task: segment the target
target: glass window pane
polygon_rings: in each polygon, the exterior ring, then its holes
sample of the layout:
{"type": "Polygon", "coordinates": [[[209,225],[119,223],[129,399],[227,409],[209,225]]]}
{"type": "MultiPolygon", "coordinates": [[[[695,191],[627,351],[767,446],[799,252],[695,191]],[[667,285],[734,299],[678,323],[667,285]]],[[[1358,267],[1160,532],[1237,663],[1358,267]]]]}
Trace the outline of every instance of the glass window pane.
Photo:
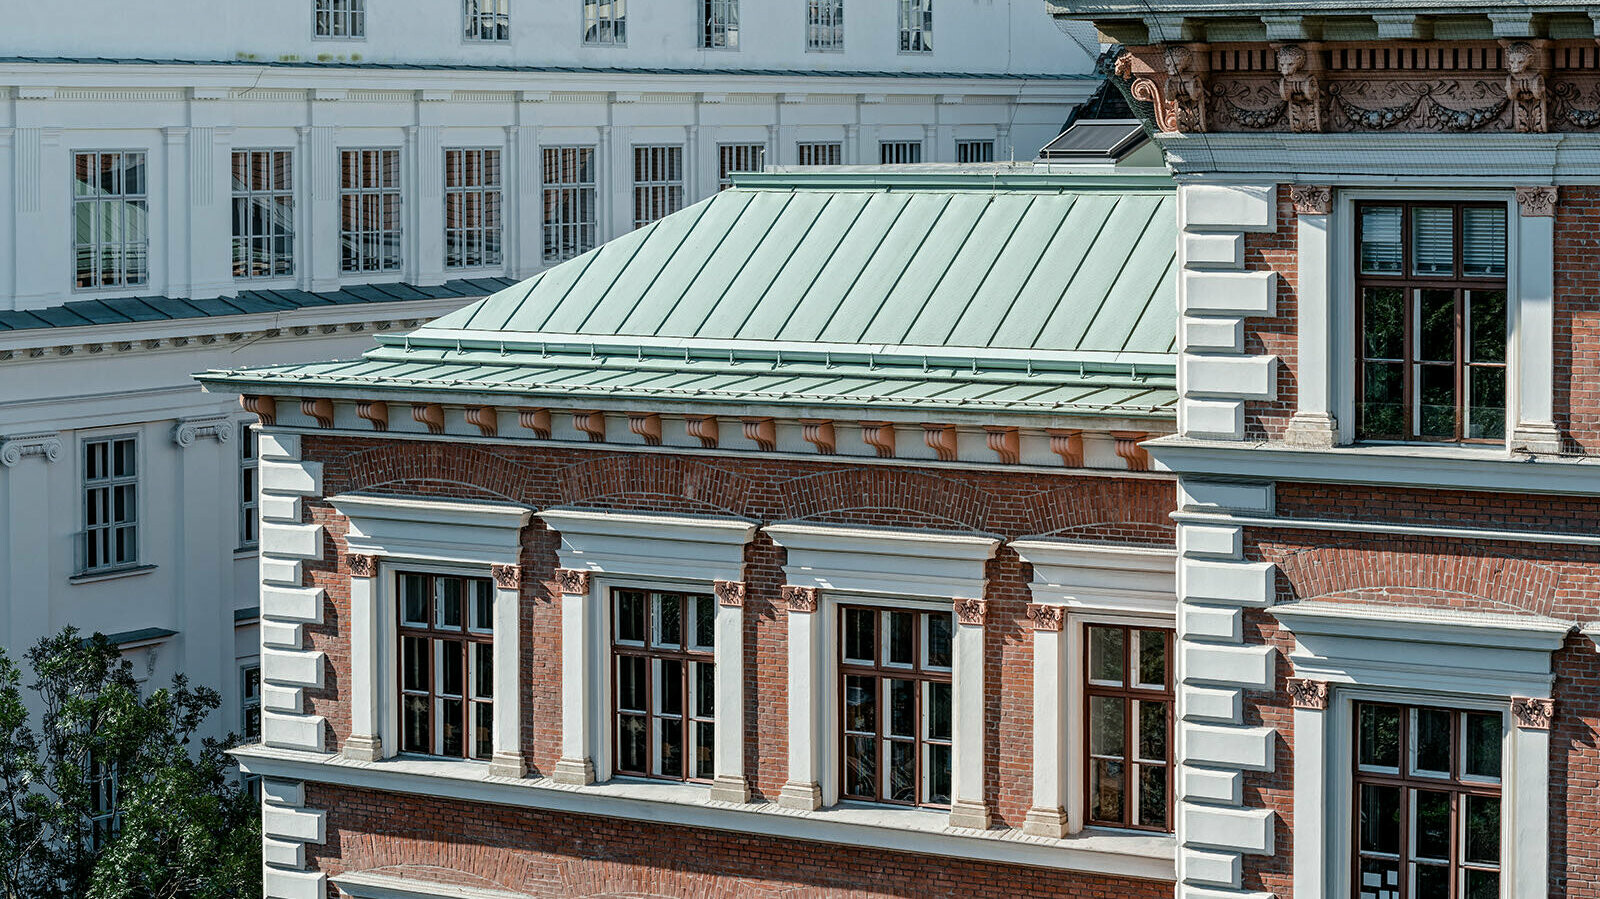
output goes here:
{"type": "Polygon", "coordinates": [[[1415,889],[1412,894],[1415,899],[1450,899],[1449,865],[1431,865],[1419,864],[1414,866],[1415,874],[1415,889]]]}
{"type": "Polygon", "coordinates": [[[927,793],[923,801],[933,804],[950,804],[952,752],[951,746],[931,744],[926,747],[926,767],[927,793]]]}
{"type": "Polygon", "coordinates": [[[491,699],[493,695],[493,646],[489,643],[472,643],[474,697],[481,699],[491,699]]]}
{"type": "Polygon", "coordinates": [[[438,618],[436,626],[449,629],[457,629],[463,627],[463,584],[460,578],[439,578],[436,582],[438,593],[438,618]]]}
{"type": "Polygon", "coordinates": [[[470,626],[475,630],[488,631],[493,630],[493,606],[494,596],[492,587],[488,581],[475,579],[468,583],[473,593],[473,618],[470,626]]]}
{"type": "Polygon", "coordinates": [[[474,703],[474,755],[478,758],[489,758],[493,753],[492,729],[493,707],[491,703],[474,703]]]}
{"type": "Polygon", "coordinates": [[[698,595],[693,598],[695,635],[694,640],[695,648],[708,650],[715,647],[716,601],[712,595],[698,595]]]}
{"type": "Polygon", "coordinates": [[[1461,799],[1465,805],[1465,825],[1464,860],[1470,863],[1499,865],[1501,828],[1500,815],[1500,801],[1499,797],[1465,796],[1461,799]]]}
{"type": "Polygon", "coordinates": [[[1455,436],[1457,415],[1456,402],[1456,373],[1453,365],[1421,365],[1416,367],[1418,382],[1417,387],[1420,415],[1417,428],[1419,436],[1449,438],[1455,436]]]}
{"type": "Polygon", "coordinates": [[[1399,736],[1401,715],[1399,707],[1363,703],[1358,706],[1359,747],[1358,762],[1361,766],[1394,769],[1399,767],[1400,740],[1399,736]]]}
{"type": "Polygon", "coordinates": [[[1470,400],[1468,413],[1470,421],[1465,436],[1475,439],[1502,439],[1505,433],[1506,369],[1500,366],[1474,367],[1468,369],[1470,400]]]}
{"type": "Polygon", "coordinates": [[[1455,716],[1452,712],[1436,709],[1417,709],[1414,714],[1415,733],[1412,738],[1414,756],[1413,767],[1414,772],[1449,777],[1452,743],[1452,722],[1455,716]]]}
{"type": "Polygon", "coordinates": [[[715,777],[714,756],[715,738],[714,734],[715,726],[713,722],[698,722],[693,726],[694,750],[694,776],[701,779],[711,779],[715,777]]]}
{"type": "Polygon", "coordinates": [[[1398,862],[1392,860],[1363,858],[1360,863],[1358,899],[1399,899],[1399,873],[1398,862]]]}
{"type": "Polygon", "coordinates": [[[645,639],[645,593],[634,591],[620,591],[616,592],[616,640],[642,643],[645,639]]]}
{"type": "Polygon", "coordinates": [[[1089,747],[1092,755],[1124,756],[1125,751],[1125,701],[1119,697],[1090,696],[1089,701],[1089,747]]]}
{"type": "Polygon", "coordinates": [[[405,696],[402,703],[402,752],[430,753],[433,751],[430,734],[430,702],[427,696],[405,696]]]}
{"type": "Polygon", "coordinates": [[[913,803],[917,801],[916,788],[916,745],[914,741],[890,741],[888,745],[888,772],[889,780],[887,798],[897,802],[913,803]]]}
{"type": "Polygon", "coordinates": [[[463,644],[452,640],[442,640],[437,642],[440,649],[440,668],[438,689],[441,694],[452,696],[460,696],[464,694],[464,663],[463,644]]]}
{"type": "Polygon", "coordinates": [[[1096,821],[1120,823],[1124,820],[1125,768],[1124,763],[1114,760],[1092,759],[1089,768],[1089,817],[1096,821]]]}
{"type": "Polygon", "coordinates": [[[952,709],[952,685],[947,682],[928,682],[925,700],[926,705],[924,714],[927,722],[927,739],[947,741],[952,739],[952,709]]]}
{"type": "Polygon", "coordinates": [[[1381,439],[1399,439],[1405,437],[1404,363],[1367,362],[1363,367],[1363,402],[1361,408],[1361,424],[1363,437],[1381,439]]]}
{"type": "Polygon", "coordinates": [[[402,655],[402,689],[408,691],[427,691],[432,688],[429,674],[430,648],[428,639],[419,637],[403,637],[401,641],[402,655]]]}
{"type": "Polygon", "coordinates": [[[953,665],[953,614],[941,614],[926,614],[927,628],[927,645],[924,651],[925,658],[924,665],[931,668],[948,669],[953,665]]]}
{"type": "Polygon", "coordinates": [[[1465,899],[1500,899],[1499,876],[1498,872],[1491,871],[1469,870],[1466,873],[1466,894],[1465,899]]]}
{"type": "Polygon", "coordinates": [[[1139,766],[1139,787],[1138,820],[1134,823],[1144,826],[1165,828],[1167,824],[1168,800],[1167,767],[1139,766]]]}
{"type": "Polygon", "coordinates": [[[1418,361],[1453,363],[1456,358],[1456,313],[1455,292],[1451,290],[1427,289],[1418,291],[1418,308],[1417,335],[1418,361]]]}
{"type": "Polygon", "coordinates": [[[847,608],[844,613],[844,657],[849,660],[871,663],[876,659],[876,626],[878,615],[875,611],[866,609],[847,608]]]}
{"type": "Polygon", "coordinates": [[[656,711],[658,715],[683,716],[685,708],[683,692],[684,688],[684,662],[674,659],[659,659],[654,662],[657,679],[656,711]]]}
{"type": "Polygon", "coordinates": [[[672,647],[681,646],[683,637],[682,606],[682,597],[676,594],[657,594],[653,596],[655,609],[654,645],[672,647]]]}
{"type": "Polygon", "coordinates": [[[1148,761],[1165,762],[1168,757],[1168,703],[1142,700],[1134,702],[1139,729],[1137,747],[1137,757],[1141,760],[1148,761]]]}
{"type": "Polygon", "coordinates": [[[918,616],[914,612],[893,611],[885,613],[887,630],[887,656],[885,660],[887,664],[909,666],[915,664],[915,632],[918,616]]]}
{"type": "Polygon", "coordinates": [[[1507,324],[1506,290],[1467,291],[1470,345],[1468,362],[1506,362],[1507,324]]]}
{"type": "Polygon", "coordinates": [[[715,715],[715,665],[711,663],[693,662],[690,667],[693,680],[693,715],[697,717],[709,718],[715,715]]]}
{"type": "Polygon", "coordinates": [[[1400,850],[1400,788],[1386,785],[1361,784],[1359,795],[1359,851],[1391,854],[1398,854],[1400,850]]]}
{"type": "Polygon", "coordinates": [[[1502,731],[1502,717],[1497,714],[1466,713],[1465,717],[1465,754],[1462,769],[1466,776],[1499,779],[1501,775],[1502,731]]]}
{"type": "Polygon", "coordinates": [[[845,730],[851,732],[875,733],[877,729],[877,678],[849,675],[845,679],[845,730]]]}
{"type": "Polygon", "coordinates": [[[849,795],[865,797],[876,797],[877,790],[876,739],[866,736],[850,736],[845,740],[845,792],[849,795]]]}
{"type": "Polygon", "coordinates": [[[1452,276],[1455,270],[1454,209],[1447,207],[1417,207],[1412,209],[1412,272],[1417,275],[1452,276]]]}
{"type": "Polygon", "coordinates": [[[682,777],[684,773],[684,749],[683,745],[684,735],[681,725],[676,721],[663,721],[660,726],[659,741],[659,749],[655,773],[663,776],[682,777]]]}
{"type": "Polygon", "coordinates": [[[1361,214],[1361,237],[1360,260],[1361,272],[1368,274],[1399,274],[1401,270],[1401,231],[1402,211],[1401,207],[1363,207],[1361,214]]]}
{"type": "Polygon", "coordinates": [[[1146,687],[1166,688],[1167,682],[1167,647],[1166,632],[1155,630],[1135,631],[1138,646],[1137,669],[1137,684],[1146,687]]]}
{"type": "Polygon", "coordinates": [[[917,734],[917,682],[906,680],[892,679],[885,682],[888,694],[888,709],[887,734],[894,736],[914,738],[917,734]]]}
{"type": "Polygon", "coordinates": [[[441,754],[448,756],[462,756],[464,744],[464,707],[461,699],[440,699],[439,703],[441,714],[441,754]]]}
{"type": "Polygon", "coordinates": [[[1124,678],[1125,664],[1124,631],[1120,628],[1090,626],[1088,630],[1089,658],[1089,677],[1092,682],[1121,685],[1124,678]]]}
{"type": "Polygon", "coordinates": [[[624,715],[619,717],[619,769],[634,772],[643,772],[647,770],[647,761],[648,729],[645,718],[640,715],[624,715]]]}
{"type": "Polygon", "coordinates": [[[619,656],[617,660],[617,702],[619,710],[643,713],[647,709],[647,692],[646,659],[634,656],[619,656]]]}
{"type": "Polygon", "coordinates": [[[1415,857],[1420,859],[1449,861],[1450,857],[1451,806],[1450,793],[1418,790],[1412,793],[1413,806],[1412,810],[1414,830],[1413,841],[1415,857]]]}
{"type": "Polygon", "coordinates": [[[1362,323],[1365,358],[1374,359],[1401,360],[1405,358],[1404,345],[1404,292],[1399,288],[1366,288],[1363,293],[1362,323]]]}

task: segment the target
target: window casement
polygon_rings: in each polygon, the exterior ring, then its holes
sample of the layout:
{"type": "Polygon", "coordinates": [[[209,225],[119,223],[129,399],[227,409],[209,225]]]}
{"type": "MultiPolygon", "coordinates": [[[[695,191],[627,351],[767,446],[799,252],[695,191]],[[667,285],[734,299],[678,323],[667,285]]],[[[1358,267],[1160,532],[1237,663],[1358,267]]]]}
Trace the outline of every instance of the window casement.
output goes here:
{"type": "Polygon", "coordinates": [[[493,755],[494,591],[489,579],[402,571],[397,574],[397,616],[399,640],[400,751],[445,757],[487,759],[493,755]]]}
{"type": "Polygon", "coordinates": [[[732,172],[760,172],[765,163],[766,145],[759,144],[724,144],[718,146],[718,191],[725,190],[733,186],[732,172]]]}
{"type": "Polygon", "coordinates": [[[951,806],[954,728],[953,687],[955,621],[953,612],[839,605],[839,662],[841,794],[844,799],[946,808],[951,806]]]}
{"type": "Polygon", "coordinates": [[[75,152],[73,207],[75,236],[75,289],[137,286],[147,284],[149,273],[149,213],[146,154],[141,151],[75,152]]]}
{"type": "Polygon", "coordinates": [[[994,161],[995,145],[994,140],[957,140],[956,145],[956,162],[961,163],[985,163],[994,161]]]}
{"type": "Polygon", "coordinates": [[[614,688],[614,769],[619,775],[708,782],[714,779],[716,674],[715,663],[716,600],[709,594],[611,588],[611,636],[614,688]]]}
{"type": "Polygon", "coordinates": [[[610,46],[626,45],[626,0],[583,0],[584,30],[583,43],[587,45],[610,46]]]}
{"type": "Polygon", "coordinates": [[[120,833],[122,818],[120,810],[121,788],[119,764],[113,760],[103,760],[91,752],[85,759],[84,763],[88,792],[88,811],[90,846],[92,850],[99,851],[120,833]]]}
{"type": "Polygon", "coordinates": [[[131,566],[138,564],[138,478],[137,439],[131,435],[86,440],[83,445],[84,453],[83,485],[85,529],[82,536],[79,574],[85,574],[131,566]]]}
{"type": "Polygon", "coordinates": [[[510,40],[509,12],[509,0],[463,0],[463,30],[464,40],[479,42],[504,42],[510,40]]]}
{"type": "Polygon", "coordinates": [[[503,208],[501,153],[500,149],[446,149],[444,158],[445,178],[445,268],[450,269],[498,266],[503,263],[502,236],[503,208]]]}
{"type": "Polygon", "coordinates": [[[885,165],[896,164],[912,164],[922,162],[922,141],[882,141],[880,145],[880,163],[885,165]]]}
{"type": "Polygon", "coordinates": [[[320,39],[363,39],[365,35],[365,0],[314,0],[314,37],[320,39]]]}
{"type": "Polygon", "coordinates": [[[642,227],[683,208],[684,190],[683,146],[635,146],[633,150],[634,160],[634,229],[642,227]]]}
{"type": "Polygon", "coordinates": [[[931,37],[933,28],[933,0],[897,0],[899,23],[899,53],[932,53],[931,37]]]}
{"type": "Polygon", "coordinates": [[[369,148],[340,150],[341,256],[341,270],[346,273],[387,272],[401,270],[401,192],[400,151],[396,149],[369,148]]]}
{"type": "Polygon", "coordinates": [[[243,742],[247,744],[259,742],[261,735],[261,678],[259,665],[251,665],[240,668],[240,732],[243,742]]]}
{"type": "Polygon", "coordinates": [[[1506,435],[1508,302],[1507,271],[1507,211],[1504,203],[1361,202],[1355,206],[1357,257],[1355,261],[1357,358],[1356,375],[1357,438],[1363,440],[1477,443],[1502,442],[1506,435]]]}
{"type": "Polygon", "coordinates": [[[700,47],[708,49],[737,49],[739,41],[739,0],[700,0],[700,8],[702,23],[700,39],[700,47]]]}
{"type": "Polygon", "coordinates": [[[799,142],[797,146],[797,156],[798,164],[803,166],[822,165],[842,165],[843,147],[842,143],[836,142],[799,142]]]}
{"type": "Polygon", "coordinates": [[[844,0],[807,0],[807,42],[806,46],[808,51],[839,51],[844,49],[844,0]]]}
{"type": "Polygon", "coordinates": [[[1355,880],[1358,899],[1427,899],[1431,897],[1492,898],[1500,896],[1503,715],[1499,713],[1357,701],[1354,760],[1355,880]]]}
{"type": "Polygon", "coordinates": [[[254,547],[258,544],[259,470],[258,432],[250,426],[241,424],[239,429],[241,434],[238,486],[239,495],[238,538],[240,548],[254,547]]]}
{"type": "Polygon", "coordinates": [[[1103,624],[1085,624],[1084,730],[1085,800],[1084,822],[1089,825],[1161,831],[1172,831],[1174,699],[1171,665],[1173,630],[1103,624]]]}
{"type": "Polygon", "coordinates": [[[233,276],[238,279],[287,277],[294,275],[294,195],[292,151],[284,149],[237,150],[232,153],[232,199],[233,203],[232,242],[233,276]]]}
{"type": "Polygon", "coordinates": [[[595,148],[591,146],[574,147],[545,147],[543,152],[544,262],[553,263],[573,258],[592,249],[597,245],[598,215],[595,148]]]}

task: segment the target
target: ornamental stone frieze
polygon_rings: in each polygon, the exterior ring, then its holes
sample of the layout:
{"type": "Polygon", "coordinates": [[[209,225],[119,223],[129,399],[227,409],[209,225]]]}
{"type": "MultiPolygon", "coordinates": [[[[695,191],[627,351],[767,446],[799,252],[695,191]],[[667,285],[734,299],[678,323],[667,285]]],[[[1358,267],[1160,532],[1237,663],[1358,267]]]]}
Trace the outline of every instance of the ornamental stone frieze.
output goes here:
{"type": "Polygon", "coordinates": [[[1218,43],[1187,42],[1130,47],[1112,67],[1134,100],[1145,105],[1159,130],[1168,133],[1241,132],[1334,133],[1415,132],[1450,133],[1483,132],[1525,133],[1582,132],[1600,129],[1600,53],[1594,40],[1505,39],[1443,42],[1439,41],[1218,43]]]}
{"type": "Polygon", "coordinates": [[[7,467],[16,466],[24,457],[37,456],[50,463],[59,460],[62,444],[59,434],[51,432],[0,438],[0,463],[7,467]]]}

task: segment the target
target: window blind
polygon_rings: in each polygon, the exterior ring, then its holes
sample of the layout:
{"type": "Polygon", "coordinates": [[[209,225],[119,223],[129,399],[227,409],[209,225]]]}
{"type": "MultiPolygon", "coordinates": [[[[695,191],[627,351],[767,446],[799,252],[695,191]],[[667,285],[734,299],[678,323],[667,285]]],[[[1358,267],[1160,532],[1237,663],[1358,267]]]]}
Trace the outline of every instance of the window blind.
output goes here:
{"type": "Polygon", "coordinates": [[[1507,244],[1506,223],[1506,211],[1502,208],[1465,208],[1462,213],[1463,275],[1470,277],[1502,277],[1506,275],[1507,244]]]}
{"type": "Polygon", "coordinates": [[[1412,274],[1448,276],[1454,274],[1454,217],[1452,209],[1420,207],[1412,210],[1412,274]]]}
{"type": "Polygon", "coordinates": [[[1367,207],[1362,212],[1361,226],[1362,234],[1360,253],[1361,272],[1369,274],[1398,274],[1401,270],[1401,231],[1402,211],[1400,207],[1367,207]]]}

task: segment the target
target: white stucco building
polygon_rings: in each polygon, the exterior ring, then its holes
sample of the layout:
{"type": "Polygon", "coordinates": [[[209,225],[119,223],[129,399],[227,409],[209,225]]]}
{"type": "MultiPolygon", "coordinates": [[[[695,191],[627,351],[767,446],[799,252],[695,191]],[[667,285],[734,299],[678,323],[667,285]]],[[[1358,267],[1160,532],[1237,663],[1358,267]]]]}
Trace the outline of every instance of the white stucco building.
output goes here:
{"type": "Polygon", "coordinates": [[[224,691],[220,730],[249,729],[257,639],[251,442],[240,410],[192,385],[194,370],[356,356],[375,330],[407,328],[716,192],[732,171],[774,165],[957,162],[1031,158],[1096,86],[1091,59],[1063,37],[1037,0],[795,0],[676,0],[628,5],[622,0],[297,0],[270,3],[89,1],[75,6],[67,29],[58,9],[27,5],[8,11],[0,81],[0,630],[0,645],[17,654],[40,635],[69,623],[115,635],[161,681],[177,670],[224,691]]]}

